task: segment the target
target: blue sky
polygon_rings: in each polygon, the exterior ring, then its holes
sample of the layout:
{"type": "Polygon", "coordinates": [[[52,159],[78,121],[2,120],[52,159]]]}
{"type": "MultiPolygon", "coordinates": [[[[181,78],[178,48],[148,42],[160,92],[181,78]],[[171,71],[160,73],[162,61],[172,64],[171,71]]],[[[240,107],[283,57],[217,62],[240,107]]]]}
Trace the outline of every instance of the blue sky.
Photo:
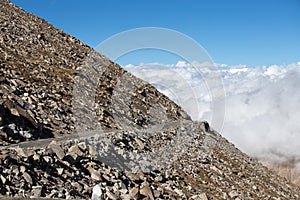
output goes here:
{"type": "MultiPolygon", "coordinates": [[[[63,0],[13,0],[11,1],[24,9],[45,19],[57,27],[78,38],[85,43],[93,47],[114,34],[130,29],[142,27],[162,27],[176,30],[185,34],[194,39],[205,48],[215,62],[231,65],[245,64],[249,66],[278,64],[283,65],[300,61],[300,0],[190,0],[186,1],[166,0],[132,0],[128,1],[116,0],[90,0],[85,1],[63,0]]],[[[179,59],[162,52],[156,51],[154,52],[146,52],[134,53],[120,60],[120,64],[158,61],[164,63],[176,62],[173,59],[179,59]]]]}

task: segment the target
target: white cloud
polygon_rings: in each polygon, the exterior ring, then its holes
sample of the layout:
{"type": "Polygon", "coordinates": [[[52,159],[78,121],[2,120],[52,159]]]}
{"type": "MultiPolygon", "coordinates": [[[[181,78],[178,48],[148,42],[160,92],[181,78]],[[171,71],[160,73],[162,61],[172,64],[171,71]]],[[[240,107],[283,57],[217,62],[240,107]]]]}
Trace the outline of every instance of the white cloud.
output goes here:
{"type": "MultiPolygon", "coordinates": [[[[252,67],[248,67],[244,65],[232,66],[228,66],[224,64],[218,64],[219,71],[221,74],[226,94],[226,110],[223,130],[222,134],[240,148],[250,155],[259,157],[266,156],[282,155],[285,157],[300,157],[300,62],[285,66],[271,65],[273,66],[252,67]]],[[[194,67],[188,63],[181,61],[174,65],[162,65],[158,63],[152,64],[143,64],[136,67],[131,66],[127,68],[131,72],[156,86],[159,90],[163,92],[180,105],[196,120],[211,120],[212,112],[210,105],[212,99],[210,92],[213,88],[208,89],[203,74],[213,72],[204,64],[199,64],[202,68],[201,73],[197,73],[194,67]]]]}
{"type": "Polygon", "coordinates": [[[227,71],[233,74],[235,73],[246,72],[248,71],[248,68],[244,67],[245,68],[231,68],[227,71]]]}
{"type": "Polygon", "coordinates": [[[186,62],[184,61],[178,61],[176,65],[174,66],[179,67],[187,67],[188,66],[186,62]]]}

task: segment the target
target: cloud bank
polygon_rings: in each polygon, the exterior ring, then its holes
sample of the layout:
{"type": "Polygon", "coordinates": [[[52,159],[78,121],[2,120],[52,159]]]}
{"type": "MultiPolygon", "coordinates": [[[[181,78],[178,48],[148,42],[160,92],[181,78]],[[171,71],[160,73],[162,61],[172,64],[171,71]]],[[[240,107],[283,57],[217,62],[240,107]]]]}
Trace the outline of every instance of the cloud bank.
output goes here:
{"type": "MultiPolygon", "coordinates": [[[[300,62],[282,66],[274,65],[270,66],[248,67],[244,65],[232,66],[228,66],[224,64],[215,64],[222,79],[226,96],[225,117],[223,127],[221,134],[243,151],[255,157],[268,157],[272,156],[275,159],[283,159],[300,158],[300,62]]],[[[141,78],[151,83],[175,102],[179,104],[196,120],[205,120],[210,121],[213,115],[211,105],[212,98],[210,91],[214,88],[208,88],[205,79],[205,73],[214,73],[204,64],[201,69],[201,73],[197,72],[194,66],[183,61],[179,61],[176,65],[168,65],[157,63],[135,65],[126,65],[124,68],[141,78]]]]}

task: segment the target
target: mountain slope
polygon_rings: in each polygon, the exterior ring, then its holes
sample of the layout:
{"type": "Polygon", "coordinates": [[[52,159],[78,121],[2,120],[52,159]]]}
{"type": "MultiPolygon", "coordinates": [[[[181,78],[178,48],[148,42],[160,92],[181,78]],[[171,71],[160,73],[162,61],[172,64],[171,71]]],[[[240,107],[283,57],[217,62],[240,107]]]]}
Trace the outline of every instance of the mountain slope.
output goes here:
{"type": "MultiPolygon", "coordinates": [[[[0,123],[7,125],[17,118],[14,130],[18,133],[12,134],[10,128],[3,129],[2,138],[3,142],[10,143],[14,143],[25,140],[51,137],[59,135],[72,134],[75,130],[74,120],[72,117],[72,92],[74,84],[74,78],[77,73],[76,69],[83,65],[83,62],[89,59],[101,59],[108,62],[108,67],[102,73],[97,86],[96,101],[96,112],[102,126],[111,129],[115,129],[121,126],[112,117],[120,114],[120,110],[113,111],[111,104],[111,98],[113,89],[119,79],[127,74],[127,72],[114,63],[101,55],[96,53],[89,47],[85,45],[73,37],[55,28],[44,20],[40,19],[33,15],[27,13],[11,4],[6,1],[1,1],[0,61],[1,65],[0,72],[1,77],[0,81],[1,85],[0,92],[1,98],[0,113],[2,119],[0,123]],[[24,131],[28,134],[24,137],[20,131],[24,131]]],[[[141,126],[145,126],[149,117],[148,110],[151,107],[150,102],[159,102],[162,108],[166,110],[167,115],[170,120],[182,118],[182,116],[189,117],[180,108],[150,85],[136,78],[131,78],[139,83],[141,87],[137,91],[133,91],[132,98],[132,102],[145,108],[144,110],[130,109],[130,113],[122,114],[130,121],[141,126]],[[140,98],[146,92],[146,97],[140,98]],[[137,118],[137,122],[132,120],[137,118]]],[[[129,73],[127,76],[131,77],[129,73]]]]}
{"type": "MultiPolygon", "coordinates": [[[[4,199],[8,197],[64,198],[125,199],[299,199],[300,190],[284,179],[277,176],[255,160],[244,154],[213,130],[204,122],[193,122],[181,108],[147,83],[133,76],[114,63],[73,37],[57,29],[45,21],[26,12],[5,0],[0,2],[0,116],[0,191],[4,199]],[[104,132],[87,134],[94,124],[84,123],[81,135],[77,134],[78,123],[74,109],[73,87],[79,74],[77,67],[85,70],[87,60],[105,67],[97,81],[94,107],[97,119],[104,132]],[[123,92],[129,84],[131,88],[130,95],[123,92]],[[149,158],[148,162],[141,162],[149,158]],[[153,166],[149,167],[149,161],[153,166]],[[133,170],[135,166],[139,170],[133,170]]],[[[82,108],[88,115],[81,117],[89,123],[88,112],[93,109],[84,104],[82,108]]],[[[89,92],[89,88],[82,87],[82,92],[89,92]]],[[[80,81],[90,81],[88,77],[83,77],[80,81]]]]}

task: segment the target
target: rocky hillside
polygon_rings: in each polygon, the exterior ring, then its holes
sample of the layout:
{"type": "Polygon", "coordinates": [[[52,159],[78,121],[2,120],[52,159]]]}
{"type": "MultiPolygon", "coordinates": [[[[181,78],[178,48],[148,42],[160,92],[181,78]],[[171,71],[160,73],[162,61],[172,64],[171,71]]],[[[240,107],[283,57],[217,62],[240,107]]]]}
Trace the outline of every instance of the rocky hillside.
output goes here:
{"type": "MultiPolygon", "coordinates": [[[[95,107],[98,118],[102,126],[108,129],[120,129],[120,124],[114,120],[113,116],[120,116],[140,126],[145,126],[150,123],[148,110],[154,102],[159,102],[161,108],[165,110],[168,120],[180,119],[188,116],[176,105],[150,85],[134,77],[134,79],[139,88],[132,92],[129,113],[124,113],[120,110],[113,110],[111,99],[113,90],[121,77],[133,77],[117,65],[101,55],[96,53],[90,48],[71,36],[55,28],[44,20],[27,13],[6,1],[1,1],[1,12],[0,21],[1,25],[0,36],[0,102],[0,123],[2,127],[0,135],[2,144],[9,144],[27,140],[32,140],[74,133],[74,119],[72,115],[72,93],[74,85],[74,79],[79,67],[83,65],[84,61],[95,59],[94,62],[106,63],[107,67],[100,75],[97,87],[95,107]]],[[[122,95],[119,99],[126,99],[122,95]]]]}
{"type": "Polygon", "coordinates": [[[269,160],[262,161],[263,164],[280,176],[285,178],[289,181],[293,183],[298,186],[300,186],[300,175],[299,166],[297,166],[298,160],[294,159],[289,159],[291,160],[281,161],[277,161],[277,162],[269,160]]]}
{"type": "Polygon", "coordinates": [[[2,199],[17,198],[105,199],[275,199],[300,199],[300,190],[285,179],[279,177],[253,159],[244,154],[210,128],[206,122],[193,122],[183,110],[149,84],[133,76],[102,55],[95,52],[75,38],[55,28],[44,20],[26,12],[6,0],[1,0],[0,5],[0,168],[0,192],[2,199]],[[84,76],[80,73],[88,70],[88,65],[93,65],[92,71],[86,73],[99,76],[84,76]],[[93,91],[88,85],[96,80],[95,95],[89,96],[93,91]],[[84,85],[77,91],[73,91],[77,81],[84,85]],[[87,99],[88,105],[82,104],[83,97],[92,97],[92,102],[87,99]],[[89,131],[96,127],[102,129],[102,134],[89,131]],[[94,110],[96,122],[89,118],[94,110]],[[83,131],[79,136],[77,130],[83,131]]]}

